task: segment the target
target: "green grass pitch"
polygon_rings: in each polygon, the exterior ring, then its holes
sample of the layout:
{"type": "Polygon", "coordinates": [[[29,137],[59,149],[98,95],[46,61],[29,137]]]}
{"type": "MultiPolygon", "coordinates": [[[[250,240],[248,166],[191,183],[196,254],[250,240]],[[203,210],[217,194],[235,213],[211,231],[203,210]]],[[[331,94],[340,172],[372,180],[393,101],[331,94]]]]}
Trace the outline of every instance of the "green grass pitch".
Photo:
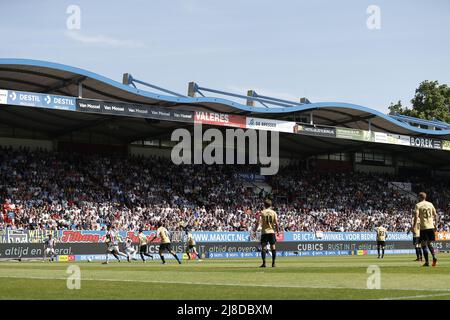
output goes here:
{"type": "Polygon", "coordinates": [[[139,261],[118,263],[114,262],[104,266],[99,262],[74,263],[81,268],[81,288],[69,290],[67,286],[67,267],[72,263],[64,262],[0,262],[0,299],[179,299],[183,300],[196,299],[383,299],[450,299],[450,254],[440,254],[438,266],[425,268],[415,261],[413,255],[391,255],[382,260],[373,256],[305,257],[277,258],[277,268],[258,268],[260,259],[185,261],[180,266],[173,260],[162,266],[158,261],[145,263],[139,261]],[[378,265],[381,273],[381,289],[367,289],[367,268],[371,265],[378,265]]]}

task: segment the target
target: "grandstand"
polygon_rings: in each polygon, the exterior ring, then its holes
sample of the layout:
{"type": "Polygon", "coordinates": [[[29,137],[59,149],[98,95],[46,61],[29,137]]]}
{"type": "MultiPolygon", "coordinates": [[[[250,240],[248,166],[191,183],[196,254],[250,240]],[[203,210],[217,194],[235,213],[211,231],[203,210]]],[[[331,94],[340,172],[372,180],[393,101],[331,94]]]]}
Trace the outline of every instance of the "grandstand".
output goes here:
{"type": "Polygon", "coordinates": [[[174,92],[124,73],[121,83],[82,69],[49,62],[21,59],[0,59],[0,299],[217,299],[291,299],[445,299],[449,297],[449,257],[443,253],[450,250],[450,125],[439,121],[429,121],[398,115],[387,115],[367,107],[341,102],[314,102],[305,97],[291,101],[261,95],[250,88],[246,95],[208,88],[194,82],[188,84],[186,94],[174,92]],[[181,128],[193,133],[200,123],[203,129],[250,129],[279,134],[279,169],[276,175],[262,175],[260,170],[264,163],[228,164],[174,164],[170,156],[176,141],[171,141],[172,131],[181,128]],[[438,268],[419,269],[412,255],[411,213],[419,192],[425,190],[440,215],[434,244],[439,258],[438,268]],[[255,259],[263,254],[255,228],[266,197],[272,197],[282,231],[276,235],[277,268],[257,269],[255,259]],[[91,263],[107,259],[105,243],[112,238],[122,250],[142,248],[152,260],[115,264],[91,263]],[[156,226],[161,220],[169,231],[174,249],[166,264],[161,266],[156,226]],[[377,236],[374,231],[380,225],[387,227],[386,258],[377,259],[377,236]],[[56,241],[49,252],[60,263],[42,264],[44,243],[49,244],[50,234],[56,241]],[[187,260],[188,239],[195,239],[199,254],[187,260]],[[371,284],[375,271],[382,269],[382,284],[371,284]],[[107,234],[105,229],[112,224],[117,230],[107,234]],[[83,274],[78,280],[74,279],[77,270],[83,274]],[[172,263],[175,257],[183,263],[172,263]]]}
{"type": "Polygon", "coordinates": [[[3,213],[2,226],[32,228],[85,229],[101,230],[112,221],[120,221],[120,228],[135,231],[140,223],[151,229],[159,218],[169,219],[171,229],[240,231],[249,229],[255,222],[255,216],[247,213],[260,211],[261,198],[271,194],[275,197],[285,231],[370,231],[378,221],[389,222],[391,231],[407,231],[410,223],[409,214],[419,188],[425,188],[446,218],[441,221],[440,230],[448,231],[450,155],[450,125],[437,121],[428,121],[397,115],[387,115],[363,106],[337,102],[311,102],[306,98],[290,101],[260,95],[252,90],[243,95],[203,87],[193,82],[189,83],[186,95],[168,90],[124,74],[122,83],[74,67],[42,61],[18,59],[0,59],[0,93],[1,197],[3,213]],[[270,130],[280,132],[280,172],[274,177],[257,175],[257,165],[238,166],[174,165],[167,160],[174,142],[170,140],[171,132],[178,127],[192,130],[195,123],[223,130],[228,127],[270,130]],[[378,202],[379,195],[391,200],[385,203],[378,202]]]}

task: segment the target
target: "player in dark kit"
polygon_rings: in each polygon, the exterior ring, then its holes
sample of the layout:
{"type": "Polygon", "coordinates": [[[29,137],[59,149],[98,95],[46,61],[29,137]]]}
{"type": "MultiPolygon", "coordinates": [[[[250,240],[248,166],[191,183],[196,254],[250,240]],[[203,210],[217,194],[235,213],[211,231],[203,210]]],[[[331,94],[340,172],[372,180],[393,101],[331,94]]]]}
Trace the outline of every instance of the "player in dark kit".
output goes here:
{"type": "Polygon", "coordinates": [[[432,203],[425,200],[427,196],[425,192],[419,192],[419,203],[416,204],[414,212],[414,216],[413,227],[420,221],[420,240],[425,261],[424,267],[428,267],[429,263],[428,248],[432,256],[433,260],[432,264],[433,268],[437,264],[437,260],[432,243],[435,239],[435,234],[436,228],[435,223],[437,220],[437,213],[435,208],[432,203]]]}
{"type": "Polygon", "coordinates": [[[276,212],[272,208],[272,201],[267,198],[264,202],[265,209],[261,212],[259,222],[255,227],[255,233],[260,225],[261,227],[261,246],[262,248],[261,255],[263,263],[260,267],[266,267],[266,250],[263,249],[270,243],[270,247],[272,255],[272,267],[275,267],[276,253],[276,249],[275,245],[276,241],[276,235],[279,234],[279,225],[277,216],[276,212]]]}
{"type": "Polygon", "coordinates": [[[384,258],[385,250],[387,235],[387,230],[381,225],[376,229],[377,237],[377,248],[378,258],[384,258]],[[380,256],[380,252],[381,250],[381,254],[380,256]]]}

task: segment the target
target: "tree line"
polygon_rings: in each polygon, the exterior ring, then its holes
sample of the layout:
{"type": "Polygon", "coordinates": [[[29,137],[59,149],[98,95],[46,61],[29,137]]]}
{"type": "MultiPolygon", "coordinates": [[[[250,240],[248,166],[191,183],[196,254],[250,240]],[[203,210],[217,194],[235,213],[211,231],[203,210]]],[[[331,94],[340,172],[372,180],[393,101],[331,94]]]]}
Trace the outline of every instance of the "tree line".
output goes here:
{"type": "Polygon", "coordinates": [[[399,114],[428,120],[437,120],[450,123],[450,87],[445,84],[441,84],[437,81],[432,81],[426,80],[420,83],[419,87],[415,90],[415,94],[411,101],[412,107],[408,108],[403,106],[401,100],[396,103],[391,103],[389,107],[389,115],[399,114]]]}

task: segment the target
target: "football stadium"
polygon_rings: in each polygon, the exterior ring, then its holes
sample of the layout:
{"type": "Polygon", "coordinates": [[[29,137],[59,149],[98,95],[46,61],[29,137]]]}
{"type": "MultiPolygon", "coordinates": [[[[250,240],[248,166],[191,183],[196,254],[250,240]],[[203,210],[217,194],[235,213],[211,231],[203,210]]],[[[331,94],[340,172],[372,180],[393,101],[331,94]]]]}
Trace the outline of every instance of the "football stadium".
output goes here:
{"type": "Polygon", "coordinates": [[[440,317],[450,302],[450,40],[450,1],[397,0],[301,1],[238,0],[218,1],[186,0],[119,1],[45,0],[37,1],[2,1],[0,7],[0,308],[2,317],[33,316],[106,318],[112,316],[188,319],[217,318],[229,319],[313,317],[392,317],[392,311],[401,313],[398,318],[440,317]]]}
{"type": "Polygon", "coordinates": [[[251,88],[240,94],[194,82],[187,83],[185,92],[175,92],[125,72],[120,82],[90,71],[63,64],[31,59],[0,59],[0,299],[216,299],[450,299],[450,184],[450,124],[436,120],[426,120],[398,114],[386,114],[368,107],[344,102],[311,101],[307,96],[294,101],[259,94],[251,88]],[[434,213],[425,207],[426,216],[414,219],[421,191],[434,206],[435,220],[429,228],[435,241],[430,245],[421,245],[422,231],[417,229],[434,213]],[[260,268],[262,256],[266,267],[260,268]]]}

